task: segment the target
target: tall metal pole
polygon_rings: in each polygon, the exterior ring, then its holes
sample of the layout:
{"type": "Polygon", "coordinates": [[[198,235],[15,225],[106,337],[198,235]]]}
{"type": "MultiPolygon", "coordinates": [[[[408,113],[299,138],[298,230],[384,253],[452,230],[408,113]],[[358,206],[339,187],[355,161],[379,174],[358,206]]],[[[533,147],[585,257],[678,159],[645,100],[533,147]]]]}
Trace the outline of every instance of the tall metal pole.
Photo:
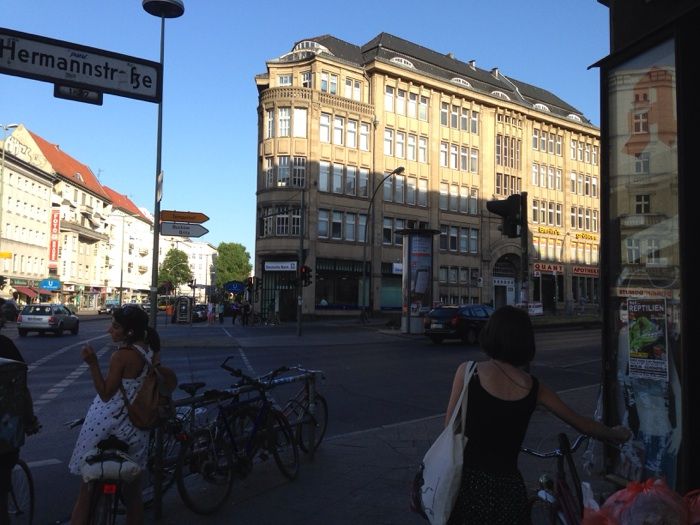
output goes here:
{"type": "Polygon", "coordinates": [[[366,322],[368,317],[368,310],[370,306],[368,303],[368,295],[369,289],[367,281],[367,244],[371,241],[368,237],[368,227],[371,219],[372,248],[374,248],[373,236],[374,234],[374,226],[373,203],[378,190],[383,187],[385,181],[394,175],[403,173],[405,167],[401,166],[395,169],[384,177],[380,183],[375,187],[370,199],[368,206],[365,224],[363,251],[362,282],[362,291],[363,303],[361,309],[361,314],[360,318],[361,322],[366,322]]]}
{"type": "Polygon", "coordinates": [[[126,217],[122,216],[121,246],[120,247],[121,251],[120,268],[120,280],[119,303],[120,308],[123,304],[123,275],[124,253],[124,245],[125,223],[125,218],[126,217]]]}
{"type": "MultiPolygon", "coordinates": [[[[152,266],[152,275],[150,293],[149,299],[151,306],[149,310],[149,324],[151,328],[155,328],[157,323],[157,297],[158,275],[159,247],[160,223],[160,206],[162,195],[162,166],[161,162],[162,154],[162,124],[163,102],[161,97],[158,106],[157,139],[156,174],[155,195],[153,222],[154,220],[152,266]]],[[[160,50],[160,54],[161,76],[164,72],[164,46],[165,18],[161,15],[160,50]]]]}
{"type": "Polygon", "coordinates": [[[529,298],[529,238],[528,215],[528,209],[527,192],[521,192],[521,267],[521,300],[525,305],[526,312],[528,308],[529,298]]]}

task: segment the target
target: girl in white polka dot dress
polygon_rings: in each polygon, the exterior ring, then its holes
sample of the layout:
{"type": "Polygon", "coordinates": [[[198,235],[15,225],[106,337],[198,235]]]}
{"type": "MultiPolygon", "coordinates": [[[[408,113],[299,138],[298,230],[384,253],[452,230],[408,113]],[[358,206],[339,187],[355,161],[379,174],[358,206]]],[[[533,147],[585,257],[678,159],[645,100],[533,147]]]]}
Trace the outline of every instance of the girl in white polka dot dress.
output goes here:
{"type": "MultiPolygon", "coordinates": [[[[113,341],[120,346],[111,356],[107,376],[103,377],[94,350],[87,344],[81,351],[82,358],[88,365],[97,394],[89,408],[75,446],[68,468],[72,474],[80,475],[80,468],[85,455],[111,434],[129,445],[128,453],[142,468],[146,466],[149,431],[134,427],[128,416],[120,386],[124,388],[127,397],[131,402],[141,386],[148,370],[143,359],[158,363],[159,358],[160,340],[156,331],[148,327],[148,315],[139,306],[130,306],[114,309],[112,322],[108,330],[113,341]]],[[[122,492],[126,505],[128,523],[143,523],[143,510],[140,478],[122,487],[122,492]]],[[[81,524],[87,521],[90,496],[87,484],[81,481],[80,492],[74,508],[71,520],[71,524],[81,524]]]]}

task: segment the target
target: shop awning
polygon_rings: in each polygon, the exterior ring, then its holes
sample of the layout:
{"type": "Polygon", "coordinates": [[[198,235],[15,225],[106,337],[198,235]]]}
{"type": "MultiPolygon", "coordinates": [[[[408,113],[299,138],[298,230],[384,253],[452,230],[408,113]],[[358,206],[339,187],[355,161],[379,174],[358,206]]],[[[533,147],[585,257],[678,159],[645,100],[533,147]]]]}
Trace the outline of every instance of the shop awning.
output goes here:
{"type": "Polygon", "coordinates": [[[33,289],[29,287],[23,286],[13,286],[14,289],[21,294],[25,295],[31,299],[35,298],[37,296],[37,292],[33,289]]]}
{"type": "Polygon", "coordinates": [[[50,295],[56,292],[56,291],[49,290],[41,288],[40,290],[39,288],[39,294],[44,295],[50,295]]]}

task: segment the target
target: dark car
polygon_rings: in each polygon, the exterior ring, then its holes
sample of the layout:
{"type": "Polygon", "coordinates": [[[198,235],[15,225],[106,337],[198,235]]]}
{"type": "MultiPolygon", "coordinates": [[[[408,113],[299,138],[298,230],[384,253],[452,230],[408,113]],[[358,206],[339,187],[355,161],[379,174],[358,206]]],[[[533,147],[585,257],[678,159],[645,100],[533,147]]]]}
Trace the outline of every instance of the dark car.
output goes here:
{"type": "Polygon", "coordinates": [[[195,305],[192,311],[192,322],[200,322],[207,321],[208,307],[206,304],[199,304],[195,305]]]}
{"type": "Polygon", "coordinates": [[[470,304],[468,305],[447,305],[434,308],[425,316],[425,334],[435,343],[441,343],[446,339],[459,339],[470,345],[477,344],[479,333],[494,311],[490,306],[478,304],[470,304]]]}

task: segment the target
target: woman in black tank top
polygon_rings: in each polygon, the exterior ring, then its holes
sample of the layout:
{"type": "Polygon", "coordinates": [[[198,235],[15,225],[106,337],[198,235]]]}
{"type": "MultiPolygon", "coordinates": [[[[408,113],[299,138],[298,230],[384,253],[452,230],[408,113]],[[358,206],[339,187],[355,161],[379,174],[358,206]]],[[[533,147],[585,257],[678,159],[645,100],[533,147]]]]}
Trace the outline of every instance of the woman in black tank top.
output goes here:
{"type": "MultiPolygon", "coordinates": [[[[517,466],[518,455],[534,408],[538,403],[584,434],[616,442],[625,442],[632,433],[625,427],[608,427],[590,418],[577,414],[562,401],[557,394],[520,368],[530,363],[535,355],[535,340],[529,316],[525,311],[509,306],[496,310],[480,334],[481,348],[490,359],[479,363],[469,385],[465,433],[468,438],[464,451],[464,463],[459,494],[448,524],[513,525],[529,523],[526,487],[517,466]]],[[[448,421],[462,389],[466,364],[461,364],[456,373],[446,416],[448,421]]]]}

